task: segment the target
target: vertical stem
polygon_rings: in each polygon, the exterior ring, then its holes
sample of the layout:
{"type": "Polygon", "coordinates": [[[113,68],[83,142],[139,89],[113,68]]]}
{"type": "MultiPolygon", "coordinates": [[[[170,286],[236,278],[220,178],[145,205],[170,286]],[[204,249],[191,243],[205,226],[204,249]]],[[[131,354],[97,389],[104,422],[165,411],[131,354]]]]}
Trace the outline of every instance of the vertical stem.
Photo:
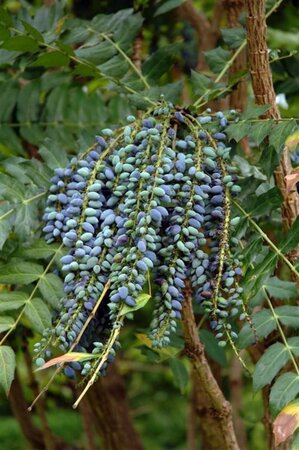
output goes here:
{"type": "Polygon", "coordinates": [[[205,417],[206,425],[204,432],[209,438],[209,450],[240,450],[236,437],[233,425],[231,406],[229,402],[226,400],[215,379],[204,353],[204,347],[199,338],[192,306],[192,299],[190,283],[187,283],[185,291],[185,300],[183,303],[183,331],[185,342],[185,351],[192,364],[197,380],[197,384],[205,398],[205,410],[201,417],[205,417]]]}
{"type": "MultiPolygon", "coordinates": [[[[235,28],[241,26],[239,21],[241,12],[245,9],[245,0],[224,0],[224,7],[226,11],[227,20],[229,28],[235,28]]],[[[230,95],[230,107],[240,111],[244,110],[246,106],[247,96],[247,81],[243,77],[234,88],[230,95]]],[[[246,69],[247,64],[246,57],[246,51],[244,47],[241,52],[237,56],[230,68],[229,72],[230,76],[231,76],[242,70],[246,69]]]]}
{"type": "MultiPolygon", "coordinates": [[[[45,409],[45,400],[41,399],[37,406],[37,412],[40,419],[46,450],[53,450],[54,448],[53,436],[47,420],[45,409]]],[[[26,338],[22,350],[23,350],[25,362],[28,374],[29,382],[32,391],[34,396],[37,396],[39,392],[39,388],[38,383],[34,375],[32,368],[32,358],[28,348],[28,343],[26,338]]]]}
{"type": "Polygon", "coordinates": [[[82,418],[83,430],[84,428],[85,444],[85,449],[88,450],[97,450],[96,443],[95,445],[94,428],[94,418],[89,404],[86,399],[82,399],[84,400],[80,403],[79,410],[82,418]]]}
{"type": "Polygon", "coordinates": [[[187,450],[195,450],[197,449],[196,430],[197,426],[196,428],[197,423],[196,418],[196,403],[197,399],[196,392],[196,378],[194,373],[192,370],[191,378],[192,388],[189,399],[189,403],[188,405],[189,409],[187,417],[187,450]]]}
{"type": "MultiPolygon", "coordinates": [[[[266,29],[265,0],[246,0],[248,12],[247,17],[247,34],[248,54],[252,84],[256,102],[259,105],[269,105],[272,107],[265,113],[265,117],[275,119],[280,119],[280,114],[275,101],[276,97],[273,85],[272,76],[269,61],[267,44],[266,39],[266,29]]],[[[295,189],[288,193],[286,189],[285,177],[292,171],[292,166],[290,161],[288,149],[286,147],[282,154],[279,166],[275,172],[275,181],[283,196],[283,204],[282,217],[285,229],[288,230],[299,214],[299,198],[295,189]]],[[[296,260],[299,256],[299,245],[290,256],[290,260],[296,260]]]]}

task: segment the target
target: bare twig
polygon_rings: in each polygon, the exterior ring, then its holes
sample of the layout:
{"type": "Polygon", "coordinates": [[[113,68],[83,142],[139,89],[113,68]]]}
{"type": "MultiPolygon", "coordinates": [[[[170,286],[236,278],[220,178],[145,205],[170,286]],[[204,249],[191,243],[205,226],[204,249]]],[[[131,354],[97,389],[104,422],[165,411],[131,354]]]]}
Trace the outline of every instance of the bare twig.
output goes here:
{"type": "MultiPolygon", "coordinates": [[[[45,400],[43,399],[37,404],[37,412],[41,422],[42,429],[46,450],[53,450],[54,448],[53,436],[47,420],[45,409],[45,400]]],[[[31,389],[34,396],[37,396],[39,392],[39,388],[38,383],[34,375],[32,364],[32,358],[28,346],[28,342],[26,338],[22,347],[29,380],[29,385],[31,389]]]]}

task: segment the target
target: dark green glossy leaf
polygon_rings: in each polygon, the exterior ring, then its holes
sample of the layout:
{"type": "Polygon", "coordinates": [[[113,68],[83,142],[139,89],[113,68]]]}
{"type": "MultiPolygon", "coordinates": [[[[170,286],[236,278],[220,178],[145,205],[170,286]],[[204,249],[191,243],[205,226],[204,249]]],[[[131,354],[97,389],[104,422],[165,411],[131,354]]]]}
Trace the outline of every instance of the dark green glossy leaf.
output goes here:
{"type": "Polygon", "coordinates": [[[19,308],[24,305],[27,299],[28,299],[28,295],[24,292],[20,291],[1,291],[0,294],[0,312],[14,310],[19,308]]]}
{"type": "MultiPolygon", "coordinates": [[[[12,317],[0,316],[0,333],[4,332],[12,328],[15,322],[13,318],[12,317]]],[[[1,350],[1,345],[0,348],[1,350]]]]}
{"type": "MultiPolygon", "coordinates": [[[[299,356],[299,337],[297,336],[296,336],[288,339],[287,342],[293,354],[297,357],[299,356]]],[[[297,326],[298,328],[298,325],[297,326]]]]}
{"type": "Polygon", "coordinates": [[[278,411],[282,409],[286,405],[296,398],[296,397],[299,392],[299,375],[292,372],[288,372],[281,375],[276,381],[273,386],[271,390],[270,397],[270,403],[273,408],[278,411]]]}
{"type": "Polygon", "coordinates": [[[23,257],[29,259],[44,259],[50,257],[55,253],[56,253],[60,245],[56,244],[52,244],[50,245],[46,243],[43,239],[38,239],[21,249],[19,254],[23,257]]]}
{"type": "Polygon", "coordinates": [[[295,282],[285,281],[280,279],[276,277],[271,277],[264,285],[265,288],[271,296],[277,299],[286,300],[299,297],[298,296],[298,291],[295,282]]]}
{"type": "Polygon", "coordinates": [[[30,34],[34,39],[35,40],[41,42],[41,43],[44,42],[44,39],[42,35],[37,29],[27,22],[23,20],[21,20],[22,24],[29,35],[30,34]]]}
{"type": "Polygon", "coordinates": [[[298,329],[299,327],[299,306],[296,306],[286,305],[284,306],[276,307],[275,310],[276,315],[278,316],[279,320],[284,326],[293,328],[298,329]]]}
{"type": "Polygon", "coordinates": [[[293,131],[296,126],[296,120],[292,120],[288,122],[284,121],[274,125],[269,138],[269,144],[273,146],[276,149],[277,153],[281,151],[284,145],[286,140],[290,134],[292,134],[293,131]]]}
{"type": "Polygon", "coordinates": [[[200,339],[204,345],[207,355],[223,367],[227,367],[227,360],[226,356],[225,349],[219,346],[219,341],[215,338],[214,334],[207,330],[201,329],[203,330],[199,330],[199,335],[200,339]]]}
{"type": "Polygon", "coordinates": [[[234,49],[238,48],[243,42],[245,38],[246,40],[246,30],[243,28],[237,27],[239,28],[231,28],[221,29],[221,34],[225,43],[231,48],[234,49]]]}
{"type": "Polygon", "coordinates": [[[170,359],[169,363],[172,371],[174,380],[174,384],[180,389],[181,393],[184,393],[186,389],[189,379],[189,375],[187,370],[183,362],[178,359],[170,359]]]}
{"type": "Polygon", "coordinates": [[[11,37],[7,40],[1,45],[2,48],[11,51],[30,52],[34,52],[38,49],[38,44],[35,39],[32,38],[27,36],[14,36],[12,37],[11,37]]]}
{"type": "Polygon", "coordinates": [[[43,266],[33,263],[26,262],[22,261],[13,261],[5,265],[1,265],[0,272],[0,283],[7,284],[29,284],[38,279],[42,275],[43,271],[43,266]]]}
{"type": "MultiPolygon", "coordinates": [[[[252,320],[257,337],[260,339],[266,338],[272,331],[276,330],[277,325],[273,316],[268,309],[264,309],[257,312],[252,315],[251,320],[252,320]]],[[[246,323],[241,330],[238,337],[238,347],[242,349],[247,347],[255,342],[255,337],[254,332],[249,323],[246,323]]]]}
{"type": "Polygon", "coordinates": [[[142,71],[147,80],[151,83],[155,83],[160,79],[163,74],[170,70],[173,63],[177,56],[180,45],[176,44],[175,45],[171,45],[166,45],[162,47],[150,56],[144,63],[142,67],[142,71]]]}
{"type": "Polygon", "coordinates": [[[209,79],[209,78],[204,75],[193,70],[191,72],[191,84],[193,92],[193,94],[198,95],[204,95],[211,86],[213,81],[209,79]]]}
{"type": "Polygon", "coordinates": [[[176,8],[186,1],[184,0],[167,0],[165,1],[159,2],[162,3],[157,9],[154,14],[154,17],[161,15],[170,11],[175,8],[176,8]]]}
{"type": "Polygon", "coordinates": [[[51,314],[45,302],[39,298],[34,298],[29,302],[27,303],[24,312],[27,318],[32,325],[35,330],[41,333],[47,328],[51,327],[51,314]]]}
{"type": "Polygon", "coordinates": [[[47,68],[50,67],[63,67],[69,64],[69,57],[61,52],[59,51],[52,51],[41,55],[30,65],[33,67],[42,66],[47,68]]]}
{"type": "Polygon", "coordinates": [[[280,249],[285,253],[287,253],[297,246],[299,242],[299,217],[297,217],[291,228],[287,233],[287,236],[281,241],[280,245],[280,249]]]}
{"type": "Polygon", "coordinates": [[[50,168],[53,169],[66,166],[68,162],[67,156],[66,155],[56,143],[49,139],[45,139],[45,145],[42,146],[39,151],[43,159],[50,168]]]}
{"type": "Polygon", "coordinates": [[[226,129],[227,137],[228,135],[229,139],[234,139],[238,143],[241,139],[250,134],[251,125],[249,123],[245,122],[239,122],[234,124],[229,125],[226,129]]]}
{"type": "Polygon", "coordinates": [[[271,106],[269,105],[255,105],[255,104],[246,108],[246,110],[242,113],[241,118],[245,120],[258,118],[259,117],[264,114],[267,110],[269,110],[271,106]]]}
{"type": "Polygon", "coordinates": [[[253,376],[253,386],[255,390],[258,390],[271,383],[271,382],[281,369],[287,362],[290,358],[290,354],[286,346],[279,342],[277,342],[269,347],[264,353],[257,363],[253,376]]]}
{"type": "Polygon", "coordinates": [[[273,175],[274,170],[278,167],[279,161],[279,156],[273,146],[265,146],[262,151],[262,153],[259,161],[259,165],[261,169],[266,175],[269,180],[273,175]]]}
{"type": "Polygon", "coordinates": [[[64,292],[63,288],[63,284],[60,278],[57,275],[49,273],[51,274],[47,274],[41,278],[38,286],[41,293],[43,297],[49,304],[55,308],[57,308],[59,301],[63,296],[64,292]]]}
{"type": "Polygon", "coordinates": [[[9,393],[10,387],[12,382],[14,378],[15,368],[16,367],[15,354],[12,348],[8,346],[0,346],[0,384],[5,391],[6,395],[10,394],[9,393]]]}
{"type": "Polygon", "coordinates": [[[251,128],[250,130],[249,137],[253,139],[257,145],[260,145],[263,140],[270,134],[272,127],[273,123],[274,122],[270,120],[260,121],[251,124],[251,128]]]}
{"type": "Polygon", "coordinates": [[[205,58],[211,70],[215,73],[217,73],[221,71],[225,66],[230,58],[231,54],[229,51],[225,50],[221,47],[216,47],[218,48],[204,52],[205,56],[205,58]]]}

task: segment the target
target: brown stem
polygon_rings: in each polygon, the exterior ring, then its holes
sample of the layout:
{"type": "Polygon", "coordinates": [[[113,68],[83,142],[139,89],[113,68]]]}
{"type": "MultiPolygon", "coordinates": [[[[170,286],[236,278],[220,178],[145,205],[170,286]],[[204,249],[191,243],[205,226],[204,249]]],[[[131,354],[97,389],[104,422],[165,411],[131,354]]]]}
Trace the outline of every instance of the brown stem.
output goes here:
{"type": "MultiPolygon", "coordinates": [[[[248,10],[247,21],[247,32],[248,54],[252,84],[254,92],[256,103],[260,105],[271,105],[271,107],[265,114],[266,118],[280,119],[280,114],[275,101],[275,95],[269,61],[266,35],[265,0],[246,0],[248,10]]],[[[275,181],[283,196],[283,203],[282,218],[285,229],[288,230],[299,214],[299,197],[295,189],[287,194],[285,178],[292,170],[288,149],[286,147],[282,154],[279,166],[275,172],[275,181]]],[[[290,260],[296,260],[299,256],[299,245],[290,256],[290,260]]]]}
{"type": "Polygon", "coordinates": [[[134,41],[133,44],[133,52],[131,60],[139,71],[141,70],[142,62],[142,49],[143,37],[142,30],[137,36],[134,41]]]}
{"type": "Polygon", "coordinates": [[[193,370],[191,377],[192,383],[192,388],[189,401],[189,410],[187,418],[187,450],[195,450],[197,449],[196,440],[196,409],[197,405],[196,384],[196,378],[193,370]]]}
{"type": "Polygon", "coordinates": [[[234,427],[235,427],[237,439],[241,449],[246,450],[247,448],[247,439],[246,432],[243,421],[240,415],[240,411],[242,410],[242,404],[243,382],[242,376],[243,372],[242,367],[237,357],[234,357],[231,364],[229,377],[230,383],[230,396],[232,408],[234,427]]]}
{"type": "MultiPolygon", "coordinates": [[[[224,0],[224,7],[226,11],[227,22],[229,27],[232,28],[240,27],[240,20],[239,22],[241,12],[245,9],[245,0],[224,0]]],[[[245,109],[247,101],[247,84],[246,79],[242,78],[234,88],[230,95],[230,107],[240,111],[242,111],[245,109]]],[[[240,71],[244,70],[247,66],[246,55],[246,50],[244,49],[237,57],[234,61],[230,69],[229,73],[231,77],[240,71]]]]}
{"type": "MultiPolygon", "coordinates": [[[[37,412],[41,422],[42,429],[46,450],[53,450],[54,448],[53,440],[53,436],[47,420],[45,409],[45,400],[43,397],[37,405],[37,412]]],[[[34,375],[32,367],[32,358],[28,348],[28,342],[26,338],[22,347],[29,380],[29,386],[35,398],[39,392],[39,388],[38,383],[34,375]]]]}
{"type": "Polygon", "coordinates": [[[186,0],[179,9],[179,14],[181,18],[189,22],[196,32],[198,41],[199,56],[197,69],[200,71],[207,69],[207,64],[204,57],[204,52],[211,49],[215,48],[220,33],[219,26],[223,10],[222,9],[222,0],[216,2],[213,17],[210,22],[203,13],[194,7],[192,0],[186,0]]]}
{"type": "Polygon", "coordinates": [[[101,379],[90,388],[86,395],[86,397],[93,415],[93,420],[101,438],[103,439],[103,448],[106,450],[144,450],[133,424],[131,417],[127,398],[125,385],[114,364],[109,367],[109,373],[107,377],[101,379]]]}
{"type": "Polygon", "coordinates": [[[205,420],[205,426],[202,430],[205,434],[205,441],[209,443],[209,450],[240,450],[236,437],[233,425],[231,406],[229,402],[226,400],[215,379],[204,353],[204,347],[199,338],[192,307],[192,299],[190,285],[185,290],[185,300],[183,304],[183,331],[185,342],[185,350],[186,354],[190,360],[197,378],[197,386],[200,391],[203,399],[204,411],[200,411],[200,417],[205,420]]]}
{"type": "MultiPolygon", "coordinates": [[[[9,400],[11,408],[16,418],[25,437],[29,443],[33,450],[46,450],[44,439],[42,432],[33,424],[32,417],[27,410],[27,404],[24,396],[20,379],[16,371],[15,377],[10,390],[9,396],[9,400]]],[[[53,448],[56,450],[76,450],[76,448],[66,443],[61,439],[55,436],[53,439],[53,448]]]]}
{"type": "Polygon", "coordinates": [[[85,449],[88,450],[97,450],[96,443],[95,445],[94,428],[94,418],[89,404],[85,398],[83,398],[83,399],[79,406],[79,410],[82,418],[82,422],[84,431],[85,441],[85,449]]]}

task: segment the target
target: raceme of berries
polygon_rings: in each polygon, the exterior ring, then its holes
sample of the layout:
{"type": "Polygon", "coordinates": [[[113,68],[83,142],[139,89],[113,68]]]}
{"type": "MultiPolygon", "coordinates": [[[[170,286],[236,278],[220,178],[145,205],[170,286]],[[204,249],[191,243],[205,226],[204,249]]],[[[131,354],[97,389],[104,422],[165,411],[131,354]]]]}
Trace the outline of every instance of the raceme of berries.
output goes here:
{"type": "Polygon", "coordinates": [[[140,308],[142,296],[151,278],[155,284],[154,311],[149,333],[155,347],[169,345],[171,333],[176,331],[177,321],[181,319],[185,287],[191,285],[194,301],[200,304],[222,346],[236,337],[230,322],[233,317],[244,318],[244,310],[238,281],[241,274],[240,261],[234,256],[236,241],[231,235],[240,218],[231,216],[231,196],[240,192],[234,169],[229,166],[230,150],[226,143],[225,128],[228,120],[222,112],[197,116],[187,111],[162,102],[144,114],[143,118],[127,117],[128,124],[122,128],[102,130],[93,147],[72,160],[67,168],[57,168],[53,177],[44,217],[46,223],[43,230],[47,242],[61,241],[67,252],[61,259],[65,296],[61,299],[59,311],[54,319],[54,328],[46,331],[40,343],[36,344],[37,364],[42,365],[51,355],[51,349],[57,347],[63,352],[74,351],[91,354],[92,358],[83,363],[71,362],[64,369],[67,376],[74,377],[76,371],[90,378],[104,374],[119,345],[119,336],[126,314],[140,308]]]}

